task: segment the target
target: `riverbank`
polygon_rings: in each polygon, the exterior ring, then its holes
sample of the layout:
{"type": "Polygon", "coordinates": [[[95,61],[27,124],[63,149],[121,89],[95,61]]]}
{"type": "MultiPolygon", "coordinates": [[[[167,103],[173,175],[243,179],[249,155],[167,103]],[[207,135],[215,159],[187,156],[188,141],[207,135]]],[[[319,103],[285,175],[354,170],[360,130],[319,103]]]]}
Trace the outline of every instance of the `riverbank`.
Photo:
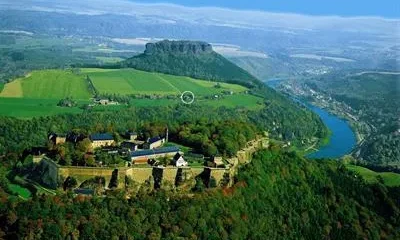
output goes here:
{"type": "Polygon", "coordinates": [[[348,122],[350,126],[356,137],[357,146],[360,146],[365,139],[375,130],[375,127],[368,123],[362,120],[357,116],[357,112],[348,105],[343,102],[336,101],[331,97],[320,92],[316,92],[310,88],[306,85],[293,81],[278,80],[274,80],[276,86],[278,91],[301,100],[302,102],[306,102],[312,105],[323,109],[343,120],[348,122]]]}
{"type": "Polygon", "coordinates": [[[317,139],[312,145],[308,147],[303,151],[302,152],[301,151],[302,155],[307,156],[316,152],[320,150],[319,149],[326,146],[330,144],[331,140],[332,132],[328,127],[328,132],[326,136],[325,137],[321,139],[317,139]]]}
{"type": "Polygon", "coordinates": [[[312,158],[339,158],[345,155],[350,153],[355,147],[357,143],[355,134],[352,129],[349,123],[337,116],[332,114],[326,110],[318,107],[314,105],[307,104],[312,111],[320,116],[321,119],[331,132],[329,139],[329,143],[321,148],[317,151],[311,154],[307,155],[307,157],[312,158]]]}
{"type": "MultiPolygon", "coordinates": [[[[331,114],[334,115],[340,119],[348,122],[348,123],[355,135],[357,144],[360,144],[365,138],[366,134],[361,133],[361,130],[364,126],[369,124],[362,122],[358,119],[349,113],[345,111],[346,107],[344,106],[337,106],[339,105],[334,103],[330,105],[325,102],[326,101],[315,99],[314,97],[311,101],[309,98],[301,97],[297,97],[303,101],[307,101],[310,104],[317,107],[325,110],[331,114]]],[[[370,126],[367,128],[371,128],[370,126]]]]}
{"type": "MultiPolygon", "coordinates": [[[[324,124],[328,127],[330,134],[324,138],[319,140],[320,144],[308,147],[308,150],[316,149],[318,146],[318,150],[308,154],[306,156],[310,158],[339,158],[345,155],[350,153],[357,146],[357,141],[356,134],[352,127],[350,122],[345,119],[341,116],[336,115],[318,105],[314,103],[309,101],[309,99],[299,97],[299,96],[285,91],[284,94],[288,94],[294,101],[298,102],[306,107],[312,111],[320,117],[324,124]]],[[[279,91],[278,86],[285,80],[277,79],[273,79],[275,80],[264,82],[269,86],[279,91]]]]}

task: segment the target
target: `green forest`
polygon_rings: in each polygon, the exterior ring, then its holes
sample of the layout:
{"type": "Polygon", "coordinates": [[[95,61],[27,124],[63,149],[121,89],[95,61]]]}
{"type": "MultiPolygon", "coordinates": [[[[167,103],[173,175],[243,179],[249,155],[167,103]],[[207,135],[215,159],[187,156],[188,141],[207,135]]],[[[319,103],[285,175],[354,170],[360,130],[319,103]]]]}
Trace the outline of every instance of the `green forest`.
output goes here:
{"type": "Polygon", "coordinates": [[[399,207],[400,188],[387,188],[380,182],[370,185],[339,163],[332,161],[311,161],[295,154],[282,152],[276,147],[256,153],[252,162],[240,170],[233,188],[215,189],[206,189],[194,195],[178,195],[168,191],[160,190],[148,193],[145,187],[133,198],[125,199],[122,192],[115,192],[108,198],[96,197],[73,196],[70,192],[55,196],[36,196],[27,202],[12,198],[6,201],[7,179],[1,174],[0,183],[1,188],[0,195],[0,237],[8,239],[24,238],[29,239],[176,239],[180,237],[184,239],[399,239],[400,213],[399,207]]]}
{"type": "Polygon", "coordinates": [[[51,132],[66,133],[73,130],[86,134],[97,132],[124,132],[127,130],[135,130],[142,126],[147,122],[158,122],[170,128],[171,132],[178,132],[178,127],[185,123],[196,123],[196,121],[211,122],[219,122],[229,120],[233,120],[255,125],[259,131],[263,131],[271,129],[270,135],[279,139],[301,143],[301,139],[309,139],[315,136],[322,137],[326,135],[326,130],[319,118],[310,112],[303,110],[298,110],[296,105],[281,105],[277,102],[271,101],[267,109],[260,111],[247,111],[240,109],[218,108],[211,112],[207,106],[186,106],[182,105],[166,107],[142,107],[138,108],[132,107],[117,112],[113,111],[86,111],[80,114],[67,114],[35,118],[28,120],[23,120],[6,117],[0,117],[0,155],[8,159],[17,159],[24,150],[39,146],[47,146],[47,134],[51,132]],[[275,128],[269,128],[275,121],[275,128]],[[297,121],[299,125],[292,124],[292,121],[297,121]]]}

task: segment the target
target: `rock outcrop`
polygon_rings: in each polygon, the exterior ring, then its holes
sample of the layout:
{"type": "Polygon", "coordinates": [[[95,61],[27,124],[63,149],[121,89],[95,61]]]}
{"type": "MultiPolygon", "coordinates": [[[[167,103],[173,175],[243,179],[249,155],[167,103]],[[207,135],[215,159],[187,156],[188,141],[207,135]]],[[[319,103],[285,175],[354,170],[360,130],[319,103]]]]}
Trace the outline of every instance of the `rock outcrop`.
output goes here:
{"type": "Polygon", "coordinates": [[[191,77],[199,79],[221,82],[237,83],[251,88],[257,86],[264,86],[261,82],[253,76],[244,70],[214,51],[210,43],[195,41],[173,41],[165,40],[159,42],[147,44],[144,53],[132,57],[116,64],[112,68],[133,68],[144,71],[153,72],[157,72],[174,75],[191,77]]]}
{"type": "Polygon", "coordinates": [[[146,44],[146,49],[144,53],[144,54],[149,55],[157,54],[161,53],[178,54],[196,54],[194,55],[205,53],[212,53],[213,51],[211,44],[205,42],[197,41],[173,41],[166,40],[158,42],[146,44]]]}

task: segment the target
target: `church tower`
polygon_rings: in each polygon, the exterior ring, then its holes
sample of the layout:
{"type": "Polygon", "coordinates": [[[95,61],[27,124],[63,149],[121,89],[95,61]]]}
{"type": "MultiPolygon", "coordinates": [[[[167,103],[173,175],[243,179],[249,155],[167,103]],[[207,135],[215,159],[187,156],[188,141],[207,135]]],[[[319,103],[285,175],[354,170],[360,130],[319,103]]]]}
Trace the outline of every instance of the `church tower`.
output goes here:
{"type": "Polygon", "coordinates": [[[168,142],[169,134],[168,126],[167,125],[166,130],[165,141],[168,142]]]}

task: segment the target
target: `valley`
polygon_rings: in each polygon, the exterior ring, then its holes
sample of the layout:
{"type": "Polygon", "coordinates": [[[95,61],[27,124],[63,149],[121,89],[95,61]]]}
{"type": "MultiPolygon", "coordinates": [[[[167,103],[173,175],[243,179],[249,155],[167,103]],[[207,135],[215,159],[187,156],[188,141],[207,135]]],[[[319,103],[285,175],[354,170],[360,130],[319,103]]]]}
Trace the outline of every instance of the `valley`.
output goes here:
{"type": "Polygon", "coordinates": [[[398,86],[400,79],[397,74],[373,72],[364,72],[358,73],[351,72],[349,73],[335,73],[319,78],[315,78],[293,81],[285,81],[280,88],[283,92],[294,95],[323,108],[347,120],[355,131],[357,138],[358,145],[352,152],[353,156],[365,164],[392,166],[396,168],[400,162],[400,157],[395,147],[399,145],[398,120],[399,107],[397,101],[393,101],[399,93],[398,86]]]}
{"type": "MultiPolygon", "coordinates": [[[[342,119],[336,115],[331,114],[325,109],[321,107],[317,107],[317,105],[313,105],[305,99],[301,100],[296,97],[299,95],[291,95],[290,97],[295,101],[299,102],[318,115],[322,120],[329,130],[329,134],[326,138],[326,143],[318,149],[316,149],[316,144],[309,147],[306,152],[308,158],[341,158],[351,152],[355,148],[356,144],[356,137],[348,122],[342,119]]],[[[271,79],[266,81],[265,84],[277,90],[281,88],[281,85],[284,85],[286,81],[284,80],[271,79]]]]}

